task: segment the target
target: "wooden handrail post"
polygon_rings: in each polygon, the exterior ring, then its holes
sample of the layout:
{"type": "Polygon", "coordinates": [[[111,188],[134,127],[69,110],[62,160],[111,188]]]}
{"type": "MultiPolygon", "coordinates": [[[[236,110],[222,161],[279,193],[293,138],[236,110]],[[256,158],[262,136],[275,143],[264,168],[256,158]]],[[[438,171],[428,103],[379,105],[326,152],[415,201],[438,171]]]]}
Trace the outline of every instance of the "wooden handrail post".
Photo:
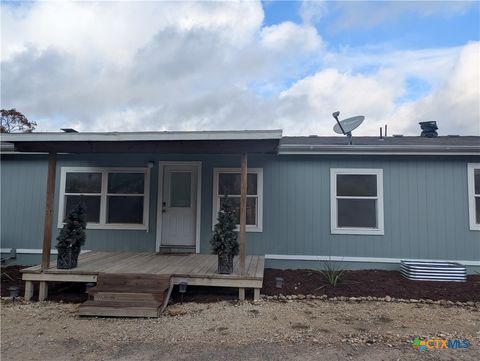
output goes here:
{"type": "Polygon", "coordinates": [[[50,262],[50,258],[52,239],[53,212],[54,194],[55,189],[56,167],[56,153],[49,153],[48,158],[48,167],[47,182],[46,201],[45,205],[44,226],[44,232],[42,252],[42,264],[41,266],[42,270],[48,269],[50,262]]]}
{"type": "Polygon", "coordinates": [[[247,188],[247,154],[243,153],[241,160],[241,177],[240,210],[240,223],[239,242],[240,264],[240,271],[243,276],[246,270],[245,269],[246,256],[245,253],[246,229],[247,188]]]}

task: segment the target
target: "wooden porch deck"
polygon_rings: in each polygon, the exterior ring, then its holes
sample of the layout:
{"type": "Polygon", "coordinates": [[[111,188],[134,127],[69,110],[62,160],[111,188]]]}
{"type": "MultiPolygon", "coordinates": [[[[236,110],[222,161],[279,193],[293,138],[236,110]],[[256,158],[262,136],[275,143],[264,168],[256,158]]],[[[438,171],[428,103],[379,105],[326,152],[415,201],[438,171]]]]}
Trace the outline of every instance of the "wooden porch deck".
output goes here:
{"type": "Polygon", "coordinates": [[[194,286],[233,287],[240,289],[240,295],[245,288],[254,288],[254,298],[258,298],[260,289],[263,283],[264,265],[264,256],[246,256],[246,271],[244,275],[240,275],[238,257],[234,258],[234,273],[227,275],[217,274],[217,259],[216,255],[198,254],[160,254],[152,252],[114,252],[92,251],[80,255],[77,268],[65,270],[56,268],[56,262],[51,262],[48,269],[42,271],[40,265],[22,269],[22,279],[26,281],[25,294],[26,300],[33,296],[33,281],[40,281],[39,300],[47,298],[47,282],[96,282],[98,274],[102,273],[121,274],[138,274],[171,275],[173,284],[184,282],[194,286]]]}

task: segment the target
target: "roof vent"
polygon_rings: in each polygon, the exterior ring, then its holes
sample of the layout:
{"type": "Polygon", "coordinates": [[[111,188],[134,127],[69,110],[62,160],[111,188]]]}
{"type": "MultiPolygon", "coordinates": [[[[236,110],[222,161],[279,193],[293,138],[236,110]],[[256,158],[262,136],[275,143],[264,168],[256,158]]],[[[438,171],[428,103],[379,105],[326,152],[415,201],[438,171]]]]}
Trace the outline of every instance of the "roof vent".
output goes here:
{"type": "Polygon", "coordinates": [[[393,134],[392,136],[396,138],[399,137],[403,137],[403,134],[393,134]]]}
{"type": "Polygon", "coordinates": [[[446,136],[450,137],[460,137],[460,135],[456,134],[451,134],[446,136]]]}
{"type": "Polygon", "coordinates": [[[431,138],[439,136],[437,135],[439,134],[435,131],[438,129],[436,122],[437,121],[428,121],[424,122],[419,122],[420,126],[422,130],[421,135],[421,137],[426,137],[431,138]]]}
{"type": "Polygon", "coordinates": [[[78,133],[78,131],[72,128],[61,128],[62,131],[66,133],[78,133]]]}

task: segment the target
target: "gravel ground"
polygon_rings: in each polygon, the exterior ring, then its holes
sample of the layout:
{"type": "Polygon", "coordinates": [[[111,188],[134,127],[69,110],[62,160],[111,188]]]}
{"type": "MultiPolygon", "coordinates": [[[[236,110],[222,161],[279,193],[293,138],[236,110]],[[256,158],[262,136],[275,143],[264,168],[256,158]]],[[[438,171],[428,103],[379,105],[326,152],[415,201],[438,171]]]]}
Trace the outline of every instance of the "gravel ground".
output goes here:
{"type": "Polygon", "coordinates": [[[257,304],[221,302],[206,304],[190,303],[170,306],[170,311],[157,319],[82,318],[76,316],[78,305],[47,302],[27,303],[19,301],[2,300],[1,315],[1,360],[211,360],[261,359],[278,360],[349,360],[353,359],[368,360],[449,360],[454,359],[477,360],[480,353],[480,309],[473,307],[447,307],[438,305],[373,302],[356,303],[313,300],[283,302],[263,301],[257,304]],[[417,336],[466,339],[470,340],[470,348],[462,350],[453,349],[426,351],[420,354],[411,345],[409,341],[417,336]]]}

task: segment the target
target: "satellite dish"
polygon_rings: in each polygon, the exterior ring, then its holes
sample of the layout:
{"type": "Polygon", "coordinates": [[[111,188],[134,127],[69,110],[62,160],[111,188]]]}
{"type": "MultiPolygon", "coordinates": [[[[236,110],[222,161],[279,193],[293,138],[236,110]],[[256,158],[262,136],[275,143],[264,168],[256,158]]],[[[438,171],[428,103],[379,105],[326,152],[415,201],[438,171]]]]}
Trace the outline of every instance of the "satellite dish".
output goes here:
{"type": "Polygon", "coordinates": [[[365,118],[364,116],[357,116],[349,118],[339,121],[339,123],[335,124],[333,128],[334,131],[339,134],[345,134],[350,132],[357,128],[357,127],[361,125],[365,118]]]}
{"type": "Polygon", "coordinates": [[[352,136],[351,132],[359,126],[361,125],[365,118],[364,116],[357,116],[348,118],[341,120],[338,119],[340,112],[336,111],[332,115],[338,123],[334,125],[333,130],[338,134],[342,134],[347,135],[349,140],[349,144],[352,144],[352,136]]]}

